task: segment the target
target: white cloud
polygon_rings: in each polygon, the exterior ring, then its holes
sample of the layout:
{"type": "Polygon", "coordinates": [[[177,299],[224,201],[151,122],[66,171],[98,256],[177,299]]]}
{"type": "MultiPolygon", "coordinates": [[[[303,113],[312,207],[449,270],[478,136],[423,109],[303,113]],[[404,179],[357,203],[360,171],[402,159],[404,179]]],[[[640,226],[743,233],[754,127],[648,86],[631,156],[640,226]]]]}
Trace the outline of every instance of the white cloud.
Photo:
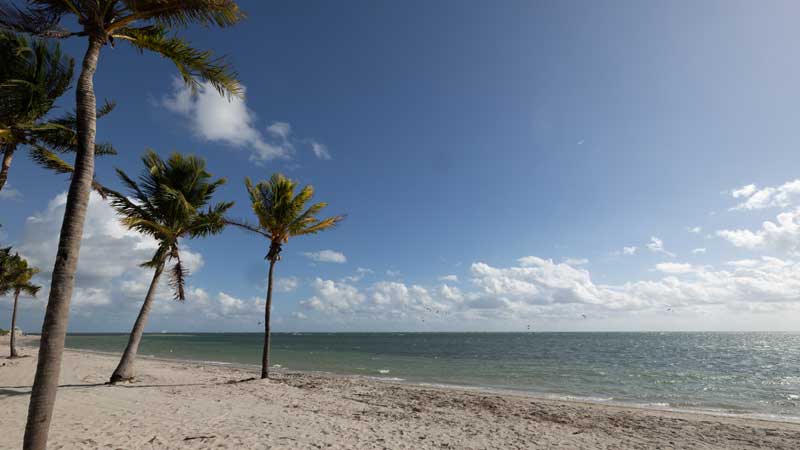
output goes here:
{"type": "Polygon", "coordinates": [[[172,94],[163,98],[161,104],[168,110],[181,115],[187,119],[192,130],[197,137],[206,141],[224,143],[234,147],[245,148],[251,151],[250,160],[259,163],[278,158],[288,158],[293,152],[293,147],[289,141],[290,126],[286,123],[276,122],[266,128],[273,140],[269,141],[256,127],[257,116],[247,106],[244,99],[235,97],[227,98],[221,95],[208,83],[201,84],[195,97],[189,88],[180,79],[174,79],[172,94]]]}
{"type": "Polygon", "coordinates": [[[566,258],[562,261],[566,264],[573,266],[578,266],[585,265],[589,263],[589,260],[585,258],[566,258]]]}
{"type": "Polygon", "coordinates": [[[275,287],[278,292],[291,292],[297,289],[299,283],[297,277],[286,277],[284,278],[280,278],[276,280],[275,287]]]}
{"type": "Polygon", "coordinates": [[[673,253],[668,251],[664,248],[664,242],[659,238],[654,236],[650,238],[650,242],[646,245],[648,249],[652,252],[657,253],[661,253],[671,257],[677,256],[673,253]]]}
{"type": "Polygon", "coordinates": [[[750,196],[758,190],[755,184],[749,184],[737,189],[733,189],[730,193],[733,198],[745,198],[750,196]]]}
{"type": "MultiPolygon", "coordinates": [[[[140,264],[151,259],[157,245],[154,239],[126,229],[120,224],[114,210],[93,191],[90,196],[80,253],[73,300],[75,310],[85,310],[102,306],[114,307],[121,300],[126,308],[139,307],[153,276],[153,269],[141,268],[140,264]]],[[[38,282],[47,288],[55,258],[66,201],[65,191],[53,198],[44,210],[27,217],[19,248],[21,254],[42,271],[38,277],[38,282]]],[[[182,260],[191,274],[200,269],[204,263],[202,256],[192,251],[184,242],[182,246],[182,260]]],[[[171,290],[168,285],[167,277],[163,275],[157,294],[165,299],[171,298],[171,290]]],[[[47,299],[48,292],[41,292],[38,299],[47,299]]]]}
{"type": "Polygon", "coordinates": [[[456,282],[456,284],[459,280],[457,275],[451,274],[452,275],[447,275],[441,276],[437,279],[440,281],[447,282],[456,282]]]}
{"type": "Polygon", "coordinates": [[[93,306],[106,305],[111,303],[110,292],[106,289],[91,287],[86,288],[78,288],[74,290],[73,295],[72,305],[79,309],[93,306]]]}
{"type": "Polygon", "coordinates": [[[286,122],[273,122],[267,129],[268,133],[276,137],[286,140],[289,138],[291,131],[291,125],[286,122]]]}
{"type": "Polygon", "coordinates": [[[624,246],[622,250],[622,254],[627,255],[634,255],[637,251],[638,248],[635,246],[624,246]]]}
{"type": "Polygon", "coordinates": [[[392,278],[396,278],[402,276],[402,273],[399,271],[388,269],[385,271],[385,275],[392,278]]]}
{"type": "Polygon", "coordinates": [[[574,319],[585,313],[598,318],[660,311],[665,302],[686,311],[699,311],[710,306],[736,311],[760,312],[791,308],[800,298],[800,262],[764,257],[758,260],[732,261],[726,265],[732,269],[723,270],[666,262],[655,267],[666,276],[656,281],[638,281],[615,285],[595,284],[587,270],[533,256],[520,258],[520,265],[515,267],[494,267],[478,261],[471,266],[472,289],[465,292],[445,284],[436,289],[393,281],[380,281],[362,289],[350,284],[318,279],[313,283],[314,295],[300,303],[309,310],[324,314],[326,321],[335,315],[345,321],[358,317],[387,321],[420,319],[446,321],[448,317],[456,316],[462,321],[498,319],[565,318],[574,319]]]}
{"type": "Polygon", "coordinates": [[[292,312],[291,315],[294,318],[301,320],[307,320],[308,318],[309,317],[305,314],[301,312],[292,312]]]}
{"type": "Polygon", "coordinates": [[[354,283],[360,281],[366,276],[374,273],[374,271],[368,268],[358,267],[356,270],[354,275],[347,276],[342,279],[342,281],[350,283],[354,283]]]}
{"type": "Polygon", "coordinates": [[[773,187],[766,187],[759,189],[753,184],[746,185],[741,188],[732,190],[730,193],[733,198],[745,200],[730,209],[734,210],[752,210],[773,207],[787,207],[793,205],[800,196],[800,179],[787,182],[779,186],[773,187]]]}
{"type": "Polygon", "coordinates": [[[338,263],[345,263],[347,260],[346,256],[343,253],[332,250],[323,250],[316,252],[306,252],[302,254],[312,260],[317,262],[338,263]]]}
{"type": "Polygon", "coordinates": [[[695,270],[691,264],[685,263],[676,263],[667,262],[663,263],[658,263],[656,266],[656,270],[664,273],[673,274],[680,274],[693,272],[695,270]]]}
{"type": "Polygon", "coordinates": [[[311,140],[310,144],[313,152],[318,159],[329,160],[332,158],[327,146],[316,141],[311,140]]]}
{"type": "Polygon", "coordinates": [[[315,291],[315,295],[308,299],[300,301],[300,304],[308,308],[320,311],[332,313],[346,313],[355,311],[362,305],[366,298],[355,286],[345,283],[317,278],[312,282],[312,287],[315,291]]]}
{"type": "Polygon", "coordinates": [[[693,255],[694,254],[705,254],[706,252],[706,248],[696,248],[692,250],[693,255]]]}
{"type": "Polygon", "coordinates": [[[7,182],[3,188],[0,192],[0,200],[21,200],[23,196],[22,196],[21,192],[11,186],[11,184],[7,182]]]}
{"type": "Polygon", "coordinates": [[[752,249],[772,249],[792,255],[800,255],[800,209],[778,214],[775,223],[768,221],[763,222],[761,228],[753,231],[747,229],[727,230],[718,230],[716,234],[737,247],[752,249]]]}
{"type": "Polygon", "coordinates": [[[687,231],[691,233],[697,234],[702,232],[702,228],[698,226],[694,226],[696,227],[689,227],[688,226],[687,231]]]}

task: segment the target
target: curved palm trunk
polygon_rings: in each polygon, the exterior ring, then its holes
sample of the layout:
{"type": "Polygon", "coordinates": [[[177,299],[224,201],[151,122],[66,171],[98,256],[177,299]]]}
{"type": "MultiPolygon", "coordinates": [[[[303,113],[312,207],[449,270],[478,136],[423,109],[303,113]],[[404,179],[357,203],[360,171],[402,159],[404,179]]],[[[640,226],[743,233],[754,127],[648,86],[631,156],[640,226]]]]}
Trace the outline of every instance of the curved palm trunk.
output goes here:
{"type": "Polygon", "coordinates": [[[3,153],[2,166],[0,166],[0,190],[2,190],[7,180],[10,167],[15,149],[15,146],[3,146],[3,153]]]}
{"type": "Polygon", "coordinates": [[[16,288],[13,307],[11,327],[10,348],[10,357],[14,358],[19,356],[16,350],[15,343],[15,333],[18,301],[20,290],[16,288]]]}
{"type": "Polygon", "coordinates": [[[83,60],[81,73],[76,88],[76,105],[78,146],[73,176],[70,184],[51,283],[49,297],[43,324],[36,372],[32,388],[23,446],[23,450],[45,450],[58,386],[62,356],[69,315],[69,309],[85,219],[93,179],[96,124],[96,102],[93,85],[93,78],[104,39],[91,37],[83,60]]]}
{"type": "Polygon", "coordinates": [[[163,261],[156,269],[141,309],[132,329],[129,340],[122,357],[117,367],[110,378],[110,383],[116,383],[122,381],[128,381],[133,379],[135,374],[134,367],[135,360],[138,350],[155,295],[156,288],[164,267],[163,261]]]}
{"type": "Polygon", "coordinates": [[[270,319],[272,299],[274,266],[276,261],[274,259],[270,259],[268,278],[268,283],[267,296],[265,308],[265,316],[264,320],[265,332],[262,359],[262,365],[261,378],[264,379],[269,377],[269,364],[270,342],[270,319]]]}

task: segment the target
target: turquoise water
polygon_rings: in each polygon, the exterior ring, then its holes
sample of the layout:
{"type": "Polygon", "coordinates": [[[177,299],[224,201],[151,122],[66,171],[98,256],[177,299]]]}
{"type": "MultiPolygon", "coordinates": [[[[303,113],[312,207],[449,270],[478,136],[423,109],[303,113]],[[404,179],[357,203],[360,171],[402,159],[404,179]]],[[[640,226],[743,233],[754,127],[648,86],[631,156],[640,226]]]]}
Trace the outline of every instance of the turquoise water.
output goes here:
{"type": "MultiPolygon", "coordinates": [[[[657,407],[704,410],[724,413],[773,416],[800,421],[800,334],[776,333],[308,333],[273,334],[272,362],[286,369],[378,377],[401,381],[523,391],[541,395],[657,407]]],[[[263,335],[247,333],[223,334],[147,334],[141,345],[139,355],[249,365],[259,365],[263,335]]],[[[116,334],[75,334],[67,337],[67,347],[109,352],[122,352],[128,336],[116,334]]]]}

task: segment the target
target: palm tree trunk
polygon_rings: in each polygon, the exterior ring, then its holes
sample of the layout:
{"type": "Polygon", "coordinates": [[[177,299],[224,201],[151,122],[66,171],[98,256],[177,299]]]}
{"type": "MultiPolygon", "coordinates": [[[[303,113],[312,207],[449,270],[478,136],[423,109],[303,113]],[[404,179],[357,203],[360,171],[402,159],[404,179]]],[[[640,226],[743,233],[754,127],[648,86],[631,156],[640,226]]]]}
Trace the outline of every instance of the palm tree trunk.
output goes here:
{"type": "Polygon", "coordinates": [[[56,397],[61,366],[61,361],[69,316],[69,309],[85,219],[94,173],[94,157],[96,126],[96,102],[93,84],[93,78],[104,39],[96,36],[90,36],[76,88],[76,106],[78,147],[75,162],[74,172],[70,183],[56,258],[53,270],[48,301],[41,334],[36,373],[31,393],[23,445],[23,450],[45,450],[56,397]]]}
{"type": "Polygon", "coordinates": [[[270,342],[270,318],[272,301],[273,281],[273,276],[275,261],[274,259],[270,259],[268,278],[268,283],[267,296],[265,308],[265,314],[264,321],[265,331],[262,358],[262,367],[261,378],[264,379],[269,377],[269,364],[270,342]]]}
{"type": "Polygon", "coordinates": [[[19,357],[15,346],[15,334],[17,311],[18,301],[20,290],[16,288],[15,292],[14,303],[13,307],[11,327],[10,348],[10,357],[13,358],[19,357]]]}
{"type": "Polygon", "coordinates": [[[149,313],[151,309],[159,279],[163,271],[164,265],[163,261],[156,269],[141,309],[132,329],[127,346],[119,363],[112,375],[110,379],[110,383],[116,383],[122,381],[128,381],[134,379],[134,365],[139,345],[141,341],[149,313]]]}
{"type": "Polygon", "coordinates": [[[9,170],[13,157],[15,146],[7,145],[3,147],[3,154],[2,165],[0,168],[0,191],[2,190],[7,180],[9,170]]]}

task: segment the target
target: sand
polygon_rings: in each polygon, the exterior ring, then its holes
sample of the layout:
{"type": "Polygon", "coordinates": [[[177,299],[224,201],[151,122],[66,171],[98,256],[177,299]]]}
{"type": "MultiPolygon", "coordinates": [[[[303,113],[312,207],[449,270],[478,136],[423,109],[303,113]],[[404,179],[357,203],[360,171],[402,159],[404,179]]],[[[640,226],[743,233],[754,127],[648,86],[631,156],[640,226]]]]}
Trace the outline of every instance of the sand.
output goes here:
{"type": "MultiPolygon", "coordinates": [[[[130,385],[104,386],[118,359],[112,355],[67,350],[63,359],[62,379],[50,435],[50,449],[750,449],[800,449],[800,424],[547,400],[521,395],[499,394],[453,389],[420,387],[359,378],[281,372],[269,380],[237,381],[258,375],[255,371],[212,365],[141,358],[138,362],[138,380],[130,385]]],[[[28,357],[14,360],[0,359],[0,449],[20,449],[36,359],[35,338],[23,338],[23,351],[28,357]]],[[[7,338],[0,338],[0,351],[6,354],[7,338]]]]}

